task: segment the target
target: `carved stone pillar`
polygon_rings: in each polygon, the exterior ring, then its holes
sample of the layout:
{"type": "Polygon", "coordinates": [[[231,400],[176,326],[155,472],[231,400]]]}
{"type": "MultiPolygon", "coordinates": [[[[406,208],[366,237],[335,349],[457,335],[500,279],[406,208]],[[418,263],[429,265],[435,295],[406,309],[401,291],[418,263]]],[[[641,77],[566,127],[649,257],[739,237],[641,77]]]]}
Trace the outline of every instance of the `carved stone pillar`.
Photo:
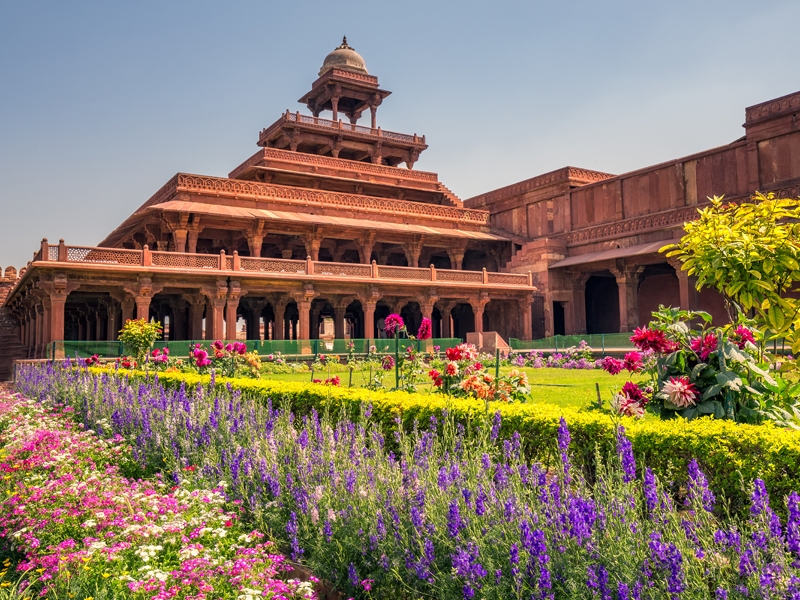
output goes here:
{"type": "Polygon", "coordinates": [[[311,299],[304,299],[297,302],[299,316],[298,339],[306,341],[310,339],[310,317],[312,303],[311,299]]]}
{"type": "Polygon", "coordinates": [[[306,255],[311,257],[313,261],[319,261],[319,250],[323,237],[321,231],[315,231],[315,232],[303,235],[303,239],[306,251],[306,255]]]}
{"type": "Polygon", "coordinates": [[[226,303],[226,299],[214,298],[211,302],[211,326],[209,329],[208,322],[206,328],[206,339],[215,341],[224,339],[224,314],[226,303]],[[211,335],[209,338],[209,332],[211,335]]]}
{"type": "Polygon", "coordinates": [[[462,270],[463,259],[466,251],[466,242],[457,242],[451,247],[447,249],[447,251],[451,264],[451,269],[462,270]]]}
{"type": "Polygon", "coordinates": [[[173,244],[176,252],[185,253],[186,249],[188,234],[189,233],[187,229],[176,229],[172,231],[173,240],[173,244]]]}
{"type": "Polygon", "coordinates": [[[231,281],[229,287],[226,308],[226,336],[228,340],[236,340],[237,312],[241,291],[239,282],[231,281]]]}
{"type": "Polygon", "coordinates": [[[275,319],[273,327],[273,339],[278,340],[284,339],[285,333],[285,323],[284,319],[285,315],[285,305],[281,302],[279,302],[274,305],[274,319],[275,319]]]}
{"type": "Polygon", "coordinates": [[[412,242],[404,243],[403,247],[409,267],[419,268],[419,260],[424,240],[421,236],[420,238],[412,242]]]}
{"type": "Polygon", "coordinates": [[[340,304],[334,307],[335,319],[334,326],[336,339],[345,339],[345,316],[347,305],[340,304]]]}
{"type": "Polygon", "coordinates": [[[252,234],[252,233],[247,235],[247,239],[250,255],[252,257],[260,257],[262,248],[263,241],[264,235],[252,234]]]}
{"type": "Polygon", "coordinates": [[[95,341],[101,341],[105,338],[105,333],[102,326],[102,315],[99,308],[95,310],[95,341]]]}
{"type": "Polygon", "coordinates": [[[451,315],[452,305],[449,303],[439,304],[439,311],[442,317],[441,330],[441,336],[444,338],[450,338],[452,334],[451,321],[451,315]]]}
{"type": "Polygon", "coordinates": [[[370,264],[375,237],[375,233],[370,233],[357,240],[360,262],[363,264],[370,264]]]}
{"type": "Polygon", "coordinates": [[[639,315],[638,314],[638,290],[639,276],[644,269],[644,266],[619,265],[610,269],[616,280],[618,288],[620,321],[620,332],[630,332],[638,326],[639,315]]]}
{"type": "Polygon", "coordinates": [[[689,276],[687,272],[682,270],[680,261],[671,258],[669,263],[675,270],[679,282],[680,304],[680,308],[686,310],[699,310],[700,306],[699,297],[699,293],[696,288],[696,278],[689,276]]]}
{"type": "Polygon", "coordinates": [[[374,339],[376,334],[375,329],[375,312],[377,301],[369,300],[362,304],[364,316],[364,332],[363,334],[366,339],[374,339]]]}
{"type": "Polygon", "coordinates": [[[106,304],[106,312],[107,316],[106,327],[106,339],[110,341],[116,340],[120,328],[117,319],[117,311],[116,302],[113,300],[109,300],[106,304]]]}
{"type": "Polygon", "coordinates": [[[483,333],[483,318],[485,307],[489,300],[482,297],[476,301],[471,301],[470,303],[473,309],[474,317],[474,325],[476,333],[483,333]]]}
{"type": "Polygon", "coordinates": [[[586,283],[591,274],[580,272],[571,273],[567,276],[570,281],[572,290],[572,299],[568,304],[568,311],[565,311],[565,333],[568,335],[581,334],[586,334],[586,316],[585,293],[586,283]]]}
{"type": "Polygon", "coordinates": [[[41,349],[44,343],[44,336],[45,332],[44,321],[44,307],[41,302],[36,305],[36,337],[35,344],[37,357],[40,355],[41,349]]]}
{"type": "Polygon", "coordinates": [[[189,312],[189,324],[188,339],[193,340],[203,340],[202,327],[203,314],[205,306],[205,298],[199,294],[195,295],[190,295],[185,297],[188,304],[189,312]]]}
{"type": "Polygon", "coordinates": [[[136,309],[136,313],[137,319],[142,319],[149,320],[149,309],[151,301],[151,297],[148,295],[140,295],[135,298],[136,309]]]}
{"type": "Polygon", "coordinates": [[[527,297],[520,300],[521,325],[522,329],[521,338],[523,340],[532,340],[532,297],[527,297]]]}
{"type": "Polygon", "coordinates": [[[191,229],[188,231],[187,240],[188,252],[194,254],[197,250],[197,244],[200,231],[199,229],[191,229]]]}
{"type": "Polygon", "coordinates": [[[123,326],[127,321],[134,319],[133,318],[135,303],[132,297],[126,295],[122,302],[121,301],[122,322],[123,326]]]}

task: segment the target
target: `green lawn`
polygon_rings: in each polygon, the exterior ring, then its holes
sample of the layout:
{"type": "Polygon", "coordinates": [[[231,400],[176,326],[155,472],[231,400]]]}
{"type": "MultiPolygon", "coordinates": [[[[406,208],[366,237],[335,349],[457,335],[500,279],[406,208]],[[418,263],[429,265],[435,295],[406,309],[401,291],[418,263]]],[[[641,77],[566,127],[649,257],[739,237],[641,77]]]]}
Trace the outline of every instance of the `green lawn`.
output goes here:
{"type": "MultiPolygon", "coordinates": [[[[549,368],[524,368],[531,384],[531,403],[549,403],[567,407],[578,408],[597,401],[596,384],[599,384],[603,403],[607,407],[613,391],[619,390],[626,380],[624,373],[613,377],[601,369],[585,370],[576,370],[549,368]]],[[[310,382],[311,373],[299,373],[297,374],[279,374],[261,375],[263,377],[281,381],[291,381],[310,382]]],[[[361,388],[368,379],[369,373],[353,373],[353,385],[361,388]]],[[[384,378],[384,386],[390,388],[394,386],[394,372],[390,371],[384,378]]],[[[347,387],[349,374],[345,373],[338,373],[343,387],[347,387]]],[[[324,372],[318,372],[313,376],[324,380],[328,374],[324,372]]],[[[418,386],[421,392],[431,389],[429,384],[418,386]]],[[[504,372],[510,368],[502,368],[504,372]]]]}

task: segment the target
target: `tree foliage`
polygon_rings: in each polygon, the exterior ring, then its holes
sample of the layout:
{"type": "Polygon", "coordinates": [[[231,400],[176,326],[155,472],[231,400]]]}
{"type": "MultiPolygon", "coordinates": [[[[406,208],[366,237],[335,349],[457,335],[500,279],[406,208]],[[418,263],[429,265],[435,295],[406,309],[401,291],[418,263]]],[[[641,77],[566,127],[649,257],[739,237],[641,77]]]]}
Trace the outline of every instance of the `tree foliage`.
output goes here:
{"type": "Polygon", "coordinates": [[[683,270],[696,277],[698,290],[705,286],[713,287],[722,294],[732,321],[736,321],[739,315],[753,316],[761,329],[770,330],[773,337],[785,338],[791,346],[793,354],[800,354],[800,300],[792,295],[799,290],[797,283],[800,279],[800,199],[777,198],[774,194],[756,193],[749,201],[739,204],[725,203],[722,197],[712,197],[710,206],[699,210],[699,219],[685,224],[686,233],[680,241],[661,249],[681,261],[683,270]]]}

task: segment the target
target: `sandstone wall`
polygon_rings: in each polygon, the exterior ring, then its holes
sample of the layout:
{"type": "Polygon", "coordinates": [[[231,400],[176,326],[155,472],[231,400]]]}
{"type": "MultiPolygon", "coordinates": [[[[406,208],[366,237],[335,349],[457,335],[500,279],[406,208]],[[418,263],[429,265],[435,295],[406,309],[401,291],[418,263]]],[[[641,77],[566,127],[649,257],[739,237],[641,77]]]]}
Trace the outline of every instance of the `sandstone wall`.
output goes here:
{"type": "Polygon", "coordinates": [[[16,283],[18,273],[14,267],[7,267],[4,272],[0,273],[0,381],[5,381],[10,379],[12,375],[12,364],[15,359],[25,358],[26,352],[19,339],[19,329],[15,320],[11,318],[3,304],[6,298],[16,283]]]}

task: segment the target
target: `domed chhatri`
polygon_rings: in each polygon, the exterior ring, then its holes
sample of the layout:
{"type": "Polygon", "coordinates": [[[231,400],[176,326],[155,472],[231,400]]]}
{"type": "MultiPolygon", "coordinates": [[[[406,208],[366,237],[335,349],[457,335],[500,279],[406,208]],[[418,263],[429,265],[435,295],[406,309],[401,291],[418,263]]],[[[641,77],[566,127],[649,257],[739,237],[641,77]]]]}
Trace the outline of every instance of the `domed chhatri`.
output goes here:
{"type": "Polygon", "coordinates": [[[364,59],[351,47],[347,43],[346,35],[344,36],[342,44],[327,55],[320,70],[318,75],[321,76],[331,69],[336,68],[363,74],[368,74],[364,59]]]}

